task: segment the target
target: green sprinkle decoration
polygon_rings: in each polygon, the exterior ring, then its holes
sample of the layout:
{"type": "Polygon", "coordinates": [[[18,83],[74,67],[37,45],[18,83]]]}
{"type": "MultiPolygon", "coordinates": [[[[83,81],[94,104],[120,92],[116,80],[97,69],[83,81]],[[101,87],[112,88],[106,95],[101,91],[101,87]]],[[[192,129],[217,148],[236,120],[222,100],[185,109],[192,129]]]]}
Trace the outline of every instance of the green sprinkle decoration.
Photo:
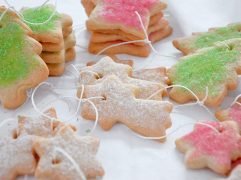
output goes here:
{"type": "Polygon", "coordinates": [[[217,95],[220,83],[224,83],[224,82],[229,76],[230,70],[229,65],[238,61],[238,57],[240,56],[240,52],[234,48],[230,49],[222,47],[216,47],[218,48],[213,48],[206,52],[194,55],[184,57],[178,64],[174,66],[173,74],[169,74],[174,84],[182,85],[196,92],[201,93],[206,91],[207,86],[209,90],[209,95],[213,96],[217,95]]]}
{"type": "Polygon", "coordinates": [[[219,41],[223,41],[235,38],[241,38],[241,25],[239,24],[235,24],[237,25],[231,25],[227,27],[219,28],[215,30],[201,34],[202,35],[198,36],[193,45],[195,47],[199,49],[201,48],[213,46],[213,44],[219,41]]]}
{"type": "Polygon", "coordinates": [[[25,78],[28,74],[30,70],[31,66],[31,64],[34,65],[34,61],[30,63],[30,58],[31,60],[33,59],[29,52],[28,53],[25,51],[26,43],[25,35],[23,30],[21,26],[16,23],[12,22],[8,22],[10,23],[5,23],[0,29],[0,86],[4,86],[4,87],[13,83],[20,79],[25,78]]]}
{"type": "Polygon", "coordinates": [[[51,17],[54,12],[55,11],[53,7],[48,5],[46,5],[44,6],[33,8],[29,8],[22,11],[22,14],[25,20],[26,21],[31,22],[31,23],[27,23],[31,29],[35,32],[44,32],[55,28],[56,19],[57,21],[60,17],[60,16],[56,11],[53,17],[48,21],[47,20],[51,17]],[[44,24],[34,24],[32,23],[43,23],[44,24]],[[47,23],[44,23],[45,21],[47,23]]]}

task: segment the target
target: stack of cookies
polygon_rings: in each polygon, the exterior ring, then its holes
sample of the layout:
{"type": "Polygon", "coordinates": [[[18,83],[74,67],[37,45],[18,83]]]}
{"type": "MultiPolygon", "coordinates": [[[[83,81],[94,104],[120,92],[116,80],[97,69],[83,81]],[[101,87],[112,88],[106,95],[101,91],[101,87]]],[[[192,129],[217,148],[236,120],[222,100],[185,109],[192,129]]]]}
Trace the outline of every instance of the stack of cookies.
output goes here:
{"type": "Polygon", "coordinates": [[[65,62],[72,61],[75,57],[75,49],[74,47],[76,43],[75,38],[73,31],[72,25],[73,23],[72,18],[68,15],[64,14],[60,14],[56,12],[53,6],[49,5],[46,5],[41,7],[35,8],[26,8],[22,10],[22,13],[25,19],[25,20],[29,22],[28,24],[33,31],[34,32],[33,37],[42,44],[43,48],[43,52],[41,54],[42,59],[44,60],[48,67],[50,72],[50,76],[58,76],[63,74],[65,67],[65,62]]]}
{"type": "Polygon", "coordinates": [[[159,0],[152,0],[154,1],[146,0],[135,1],[121,0],[110,0],[92,1],[82,0],[82,3],[86,11],[89,18],[86,23],[87,29],[91,32],[91,36],[88,49],[90,53],[98,54],[102,53],[107,54],[123,54],[121,53],[145,57],[150,54],[151,50],[150,46],[145,42],[138,42],[138,40],[146,40],[147,38],[145,34],[144,29],[147,33],[148,39],[153,43],[162,39],[168,36],[172,33],[172,29],[169,25],[168,21],[163,18],[163,11],[167,5],[159,0]],[[124,43],[121,45],[116,45],[120,43],[124,43]],[[137,41],[132,43],[129,41],[137,41]],[[140,19],[138,16],[139,13],[140,19]],[[143,22],[144,28],[142,25],[143,22]]]}

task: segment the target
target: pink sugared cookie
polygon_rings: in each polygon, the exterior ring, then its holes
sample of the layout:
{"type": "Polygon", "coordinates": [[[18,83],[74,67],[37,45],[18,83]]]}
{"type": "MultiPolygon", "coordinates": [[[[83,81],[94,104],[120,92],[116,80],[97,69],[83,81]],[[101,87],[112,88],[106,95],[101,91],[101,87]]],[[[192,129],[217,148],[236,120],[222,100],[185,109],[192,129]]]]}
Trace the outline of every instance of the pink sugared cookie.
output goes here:
{"type": "Polygon", "coordinates": [[[240,98],[237,103],[236,103],[229,108],[227,108],[227,109],[216,112],[216,117],[221,121],[236,121],[241,129],[241,105],[239,103],[241,102],[241,98],[240,98]]]}
{"type": "Polygon", "coordinates": [[[176,145],[177,149],[185,154],[185,163],[189,168],[198,169],[207,167],[219,174],[224,174],[228,173],[231,169],[231,165],[232,161],[238,159],[241,155],[241,137],[239,133],[239,128],[236,122],[230,121],[224,122],[206,122],[209,126],[202,124],[196,124],[192,132],[176,140],[176,145]],[[210,126],[214,128],[208,127],[210,126]]]}
{"type": "Polygon", "coordinates": [[[96,30],[100,31],[104,29],[119,29],[127,33],[132,34],[143,39],[145,36],[142,29],[140,21],[135,13],[137,12],[139,13],[146,29],[149,27],[150,17],[158,13],[162,10],[166,8],[166,4],[158,0],[131,0],[133,1],[127,0],[101,0],[97,2],[95,7],[91,13],[87,22],[87,26],[88,30],[92,31],[96,31],[96,30]]]}

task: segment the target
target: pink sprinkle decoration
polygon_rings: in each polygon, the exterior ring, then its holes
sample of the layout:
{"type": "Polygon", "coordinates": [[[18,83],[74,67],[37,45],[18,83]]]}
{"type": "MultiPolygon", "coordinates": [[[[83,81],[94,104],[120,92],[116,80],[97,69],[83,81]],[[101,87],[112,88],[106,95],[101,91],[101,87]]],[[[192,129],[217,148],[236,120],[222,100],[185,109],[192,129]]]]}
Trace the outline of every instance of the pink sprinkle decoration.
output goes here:
{"type": "Polygon", "coordinates": [[[105,19],[106,20],[112,23],[120,23],[130,27],[134,27],[140,29],[141,25],[139,20],[135,12],[136,10],[140,15],[144,24],[146,23],[146,19],[145,19],[149,12],[151,8],[158,0],[104,0],[104,8],[102,14],[102,15],[105,19]]]}
{"type": "Polygon", "coordinates": [[[236,152],[241,149],[241,141],[240,137],[236,131],[232,128],[228,126],[222,126],[222,124],[218,122],[210,122],[206,124],[208,124],[216,128],[219,132],[219,133],[215,131],[209,127],[203,125],[197,124],[194,129],[191,133],[183,137],[182,140],[183,140],[195,148],[195,153],[193,153],[193,157],[191,158],[196,158],[201,155],[205,155],[211,157],[216,162],[230,166],[231,166],[231,161],[233,153],[236,152]]]}
{"type": "Polygon", "coordinates": [[[241,106],[238,104],[233,105],[230,109],[229,116],[230,116],[232,120],[236,121],[239,125],[240,128],[241,126],[241,106]]]}

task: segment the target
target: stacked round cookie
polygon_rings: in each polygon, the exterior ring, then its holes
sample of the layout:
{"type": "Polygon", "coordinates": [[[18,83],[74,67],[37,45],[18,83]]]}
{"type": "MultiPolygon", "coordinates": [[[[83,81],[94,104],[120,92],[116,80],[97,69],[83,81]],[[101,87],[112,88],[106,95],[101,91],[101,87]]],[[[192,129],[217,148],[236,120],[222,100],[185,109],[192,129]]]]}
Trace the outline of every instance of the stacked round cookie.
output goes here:
{"type": "Polygon", "coordinates": [[[150,54],[151,50],[149,43],[158,41],[166,37],[172,33],[172,29],[169,25],[168,21],[163,18],[163,11],[167,5],[158,0],[152,1],[148,0],[134,1],[118,1],[113,2],[109,0],[97,1],[92,1],[82,0],[83,5],[89,18],[86,23],[88,31],[92,32],[89,45],[89,52],[96,54],[104,53],[107,54],[123,54],[121,53],[145,57],[150,54]],[[121,43],[123,45],[117,45],[121,43]]]}
{"type": "Polygon", "coordinates": [[[37,8],[26,8],[22,10],[23,15],[25,20],[29,22],[28,24],[34,33],[33,37],[40,42],[43,48],[43,52],[40,55],[47,65],[49,69],[51,76],[55,76],[62,75],[64,71],[65,67],[65,62],[72,61],[75,57],[75,51],[74,47],[76,43],[75,38],[73,31],[72,25],[73,23],[72,18],[68,15],[64,14],[60,14],[55,11],[53,6],[49,5],[47,5],[37,8]],[[47,18],[47,22],[43,23],[38,23],[46,21],[47,18]],[[52,17],[49,20],[48,17],[52,17]]]}

